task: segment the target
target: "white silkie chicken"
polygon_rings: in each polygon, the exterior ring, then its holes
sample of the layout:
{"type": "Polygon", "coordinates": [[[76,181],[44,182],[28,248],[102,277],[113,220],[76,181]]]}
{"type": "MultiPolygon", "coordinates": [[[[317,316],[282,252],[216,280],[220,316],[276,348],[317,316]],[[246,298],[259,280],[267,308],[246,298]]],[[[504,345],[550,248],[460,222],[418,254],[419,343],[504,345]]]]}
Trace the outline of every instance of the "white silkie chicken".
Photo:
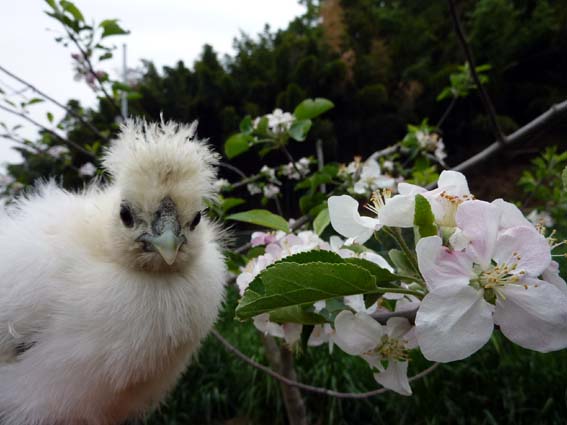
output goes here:
{"type": "Polygon", "coordinates": [[[224,294],[225,267],[219,243],[219,230],[201,214],[205,200],[212,198],[218,158],[204,143],[194,139],[195,126],[128,122],[104,156],[103,164],[114,180],[109,186],[92,185],[80,193],[69,193],[51,183],[44,184],[34,193],[20,200],[0,220],[0,424],[5,425],[96,425],[119,424],[132,417],[139,416],[158,404],[172,387],[214,322],[224,294]]]}

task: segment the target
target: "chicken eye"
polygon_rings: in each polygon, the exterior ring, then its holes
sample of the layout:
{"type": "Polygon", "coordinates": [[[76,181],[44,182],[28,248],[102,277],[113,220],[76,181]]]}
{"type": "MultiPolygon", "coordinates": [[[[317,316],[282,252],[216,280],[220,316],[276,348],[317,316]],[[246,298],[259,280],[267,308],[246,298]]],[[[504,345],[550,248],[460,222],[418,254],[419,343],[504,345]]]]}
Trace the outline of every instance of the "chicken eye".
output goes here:
{"type": "Polygon", "coordinates": [[[120,217],[122,222],[125,226],[129,228],[133,227],[134,223],[134,218],[132,214],[132,212],[129,206],[124,204],[122,204],[120,210],[120,217]]]}
{"type": "Polygon", "coordinates": [[[195,229],[196,227],[200,222],[201,218],[201,212],[198,212],[194,218],[190,225],[190,229],[191,231],[195,229]]]}

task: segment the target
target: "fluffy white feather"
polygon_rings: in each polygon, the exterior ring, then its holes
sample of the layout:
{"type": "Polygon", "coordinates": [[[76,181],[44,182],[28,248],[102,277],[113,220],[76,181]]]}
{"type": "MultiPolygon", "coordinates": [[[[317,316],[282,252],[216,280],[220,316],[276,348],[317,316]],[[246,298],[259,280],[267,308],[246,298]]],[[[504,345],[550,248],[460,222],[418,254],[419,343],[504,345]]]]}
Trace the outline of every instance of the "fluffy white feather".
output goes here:
{"type": "Polygon", "coordinates": [[[172,123],[157,125],[129,121],[105,155],[104,165],[113,178],[113,183],[102,187],[94,185],[79,193],[68,193],[51,182],[40,186],[37,191],[18,201],[0,220],[0,423],[8,425],[118,424],[155,406],[172,387],[216,319],[224,291],[225,267],[219,244],[218,229],[204,217],[196,226],[204,199],[212,198],[217,156],[203,143],[194,139],[195,126],[179,126],[172,123]],[[152,245],[165,222],[179,224],[175,229],[178,252],[170,266],[152,245]],[[120,217],[126,207],[133,218],[132,227],[120,217]],[[143,233],[151,243],[139,241],[143,233]]]}

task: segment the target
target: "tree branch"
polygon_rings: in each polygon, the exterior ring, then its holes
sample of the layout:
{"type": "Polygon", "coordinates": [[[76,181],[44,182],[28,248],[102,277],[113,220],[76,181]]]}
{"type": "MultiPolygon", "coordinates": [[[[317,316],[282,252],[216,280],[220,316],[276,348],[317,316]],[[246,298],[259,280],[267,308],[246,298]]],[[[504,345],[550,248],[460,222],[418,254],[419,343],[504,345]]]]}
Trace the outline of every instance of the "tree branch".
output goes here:
{"type": "MultiPolygon", "coordinates": [[[[289,386],[293,386],[306,391],[342,399],[364,399],[391,391],[386,388],[381,388],[367,392],[359,393],[340,392],[325,388],[308,385],[285,377],[274,371],[268,367],[261,364],[252,359],[240,351],[227,340],[217,331],[213,329],[211,333],[224,347],[227,350],[251,366],[264,372],[273,378],[289,386]]],[[[440,363],[434,363],[430,367],[408,379],[411,382],[418,380],[428,375],[438,367],[440,363]]]]}
{"type": "Polygon", "coordinates": [[[88,55],[73,34],[69,30],[64,24],[63,26],[68,36],[79,50],[85,61],[89,69],[89,71],[98,82],[99,86],[105,97],[110,103],[115,111],[115,113],[119,116],[124,120],[127,118],[122,115],[121,109],[119,109],[114,100],[108,93],[105,88],[102,81],[97,74],[94,69],[88,55]]]}
{"type": "Polygon", "coordinates": [[[81,123],[90,129],[95,135],[103,140],[103,141],[108,142],[109,140],[107,137],[103,136],[95,126],[73,110],[59,102],[55,99],[48,95],[31,84],[18,76],[12,73],[5,68],[0,65],[0,70],[4,73],[27,87],[49,101],[53,103],[57,106],[65,110],[69,114],[73,116],[78,119],[81,123]]]}
{"type": "Polygon", "coordinates": [[[468,63],[471,75],[480,94],[481,100],[488,114],[490,122],[497,140],[503,145],[506,141],[506,137],[497,121],[497,115],[493,104],[489,96],[481,82],[476,69],[476,64],[472,52],[468,43],[457,12],[454,0],[448,0],[449,8],[454,28],[468,63]]]}
{"type": "Polygon", "coordinates": [[[55,132],[46,127],[34,120],[30,117],[22,113],[4,106],[0,105],[0,109],[12,114],[18,116],[22,118],[62,141],[62,142],[88,156],[92,159],[97,160],[97,158],[95,155],[76,143],[61,136],[55,132]]]}
{"type": "Polygon", "coordinates": [[[529,138],[559,117],[567,114],[567,100],[551,106],[551,108],[530,122],[506,137],[506,142],[503,144],[498,141],[493,143],[483,150],[452,168],[452,170],[463,172],[484,161],[498,152],[505,147],[512,145],[525,140],[529,138]]]}

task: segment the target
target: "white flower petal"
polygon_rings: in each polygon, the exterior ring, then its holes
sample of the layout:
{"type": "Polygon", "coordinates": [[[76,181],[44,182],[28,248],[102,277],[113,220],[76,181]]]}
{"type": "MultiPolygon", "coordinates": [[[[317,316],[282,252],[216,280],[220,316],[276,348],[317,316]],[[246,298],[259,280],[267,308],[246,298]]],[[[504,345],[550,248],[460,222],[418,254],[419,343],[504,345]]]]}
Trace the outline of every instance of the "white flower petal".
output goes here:
{"type": "Polygon", "coordinates": [[[436,236],[432,236],[420,239],[416,246],[416,250],[419,268],[429,288],[433,289],[445,286],[453,287],[458,286],[467,286],[473,274],[473,266],[471,258],[465,253],[457,251],[451,251],[442,245],[442,241],[440,237],[436,236]]]}
{"type": "Polygon", "coordinates": [[[386,334],[390,337],[396,339],[404,339],[405,335],[411,331],[413,327],[406,318],[400,317],[392,317],[387,320],[386,326],[386,334]]]}
{"type": "Polygon", "coordinates": [[[549,245],[545,237],[531,227],[514,227],[501,232],[497,240],[493,257],[498,264],[517,265],[515,272],[525,271],[531,277],[537,277],[547,269],[551,262],[551,253],[549,245]]]}
{"type": "Polygon", "coordinates": [[[361,312],[355,315],[347,309],[338,314],[335,320],[335,343],[345,352],[352,355],[359,355],[375,348],[380,341],[384,333],[381,325],[367,314],[361,312]]]}
{"type": "Polygon", "coordinates": [[[466,178],[462,173],[455,171],[446,170],[441,172],[438,181],[438,188],[442,189],[446,189],[449,194],[455,196],[461,196],[470,195],[470,192],[466,178]]]}
{"type": "Polygon", "coordinates": [[[375,380],[384,387],[402,395],[408,396],[412,394],[412,392],[407,375],[408,363],[407,361],[399,361],[394,360],[390,361],[386,370],[385,371],[374,374],[375,380]]]}
{"type": "Polygon", "coordinates": [[[491,336],[493,329],[492,306],[483,299],[481,294],[469,286],[463,287],[450,287],[444,286],[427,294],[422,301],[416,317],[416,333],[419,346],[423,354],[429,361],[448,362],[464,359],[483,347],[491,336]]]}
{"type": "Polygon", "coordinates": [[[378,220],[367,217],[361,217],[358,211],[358,202],[353,198],[347,195],[340,196],[331,196],[328,201],[329,211],[332,227],[340,234],[345,237],[350,238],[361,244],[365,242],[371,237],[378,225],[378,220]]]}
{"type": "Polygon", "coordinates": [[[409,195],[398,195],[386,200],[385,204],[379,211],[379,219],[381,224],[393,227],[413,227],[415,208],[415,194],[409,195]]]}
{"type": "Polygon", "coordinates": [[[463,235],[470,241],[467,250],[472,256],[474,260],[484,268],[489,266],[494,252],[494,248],[496,241],[500,218],[500,211],[495,206],[483,201],[474,200],[464,202],[457,208],[456,219],[457,226],[463,231],[463,235]]]}
{"type": "Polygon", "coordinates": [[[502,290],[505,296],[505,300],[497,300],[495,312],[495,322],[499,325],[502,332],[507,338],[522,347],[542,352],[548,352],[567,348],[567,295],[551,284],[535,279],[525,279],[529,284],[527,289],[521,285],[506,285],[502,290]]]}
{"type": "Polygon", "coordinates": [[[380,255],[374,252],[368,251],[366,251],[360,254],[360,258],[370,261],[387,270],[393,273],[394,273],[394,270],[390,264],[380,255]]]}

